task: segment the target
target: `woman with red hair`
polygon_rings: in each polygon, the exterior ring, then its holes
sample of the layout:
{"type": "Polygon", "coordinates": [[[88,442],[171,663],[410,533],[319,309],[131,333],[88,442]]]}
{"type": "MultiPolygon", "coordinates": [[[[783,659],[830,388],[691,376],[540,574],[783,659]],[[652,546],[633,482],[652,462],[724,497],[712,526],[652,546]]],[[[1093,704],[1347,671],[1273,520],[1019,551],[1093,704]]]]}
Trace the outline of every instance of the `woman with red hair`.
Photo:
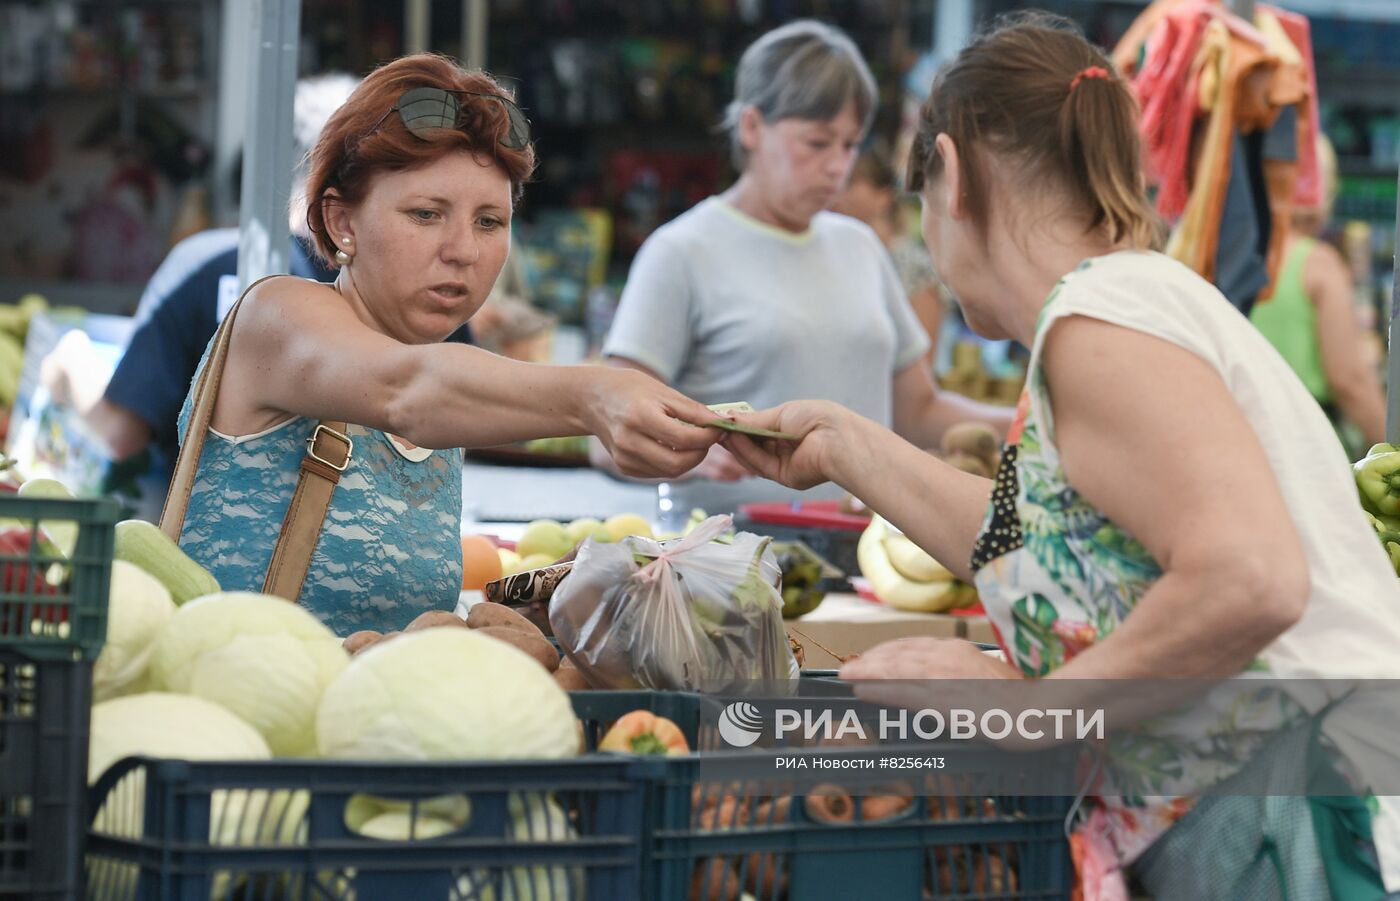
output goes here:
{"type": "Polygon", "coordinates": [[[330,455],[329,476],[344,463],[296,597],[340,634],[401,628],[419,612],[455,604],[460,578],[461,447],[492,446],[529,438],[591,434],[598,436],[622,469],[638,475],[675,476],[699,463],[718,432],[696,427],[714,418],[707,409],[640,373],[594,367],[557,367],[526,364],[442,340],[478,312],[509,255],[511,211],[536,163],[526,120],[506,90],[482,72],[463,69],[444,57],[423,54],[393,61],[369,75],[327,124],[309,157],[307,221],[318,255],[340,269],[331,286],[280,275],[252,284],[228,320],[227,358],[212,370],[217,398],[205,432],[192,441],[193,390],[181,416],[182,456],[199,454],[191,488],[172,488],[173,507],[188,502],[179,542],[228,589],[260,589],[281,558],[276,525],[300,504],[299,472],[330,455]]]}

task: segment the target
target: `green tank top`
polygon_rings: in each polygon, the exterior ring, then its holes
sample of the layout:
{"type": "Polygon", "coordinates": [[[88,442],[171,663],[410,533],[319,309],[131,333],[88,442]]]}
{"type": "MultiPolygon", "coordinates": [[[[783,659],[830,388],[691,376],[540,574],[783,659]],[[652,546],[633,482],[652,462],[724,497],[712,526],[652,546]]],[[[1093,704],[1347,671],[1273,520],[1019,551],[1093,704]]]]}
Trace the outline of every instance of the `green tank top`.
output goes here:
{"type": "Polygon", "coordinates": [[[1332,393],[1325,374],[1317,332],[1316,310],[1305,289],[1303,276],[1306,260],[1317,242],[1310,238],[1298,238],[1285,260],[1272,297],[1253,306],[1250,316],[1251,321],[1285,359],[1313,396],[1321,403],[1331,403],[1332,393]]]}

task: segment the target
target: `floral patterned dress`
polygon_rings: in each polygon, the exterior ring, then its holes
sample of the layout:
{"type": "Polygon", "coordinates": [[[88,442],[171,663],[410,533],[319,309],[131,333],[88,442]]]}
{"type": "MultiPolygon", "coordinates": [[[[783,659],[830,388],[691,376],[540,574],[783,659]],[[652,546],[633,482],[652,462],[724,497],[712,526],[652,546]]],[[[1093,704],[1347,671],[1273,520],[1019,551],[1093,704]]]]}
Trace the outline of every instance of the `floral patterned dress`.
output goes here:
{"type": "MultiPolygon", "coordinates": [[[[1160,566],[1140,543],[1087,502],[1067,480],[1053,438],[1053,420],[1039,353],[1057,300],[1067,284],[1063,280],[1048,298],[1038,328],[1026,386],[995,479],[993,497],[971,559],[977,587],[1009,661],[1029,677],[1043,677],[1114,631],[1163,573],[1160,566]]],[[[1274,731],[1306,715],[1286,694],[1272,688],[1243,693],[1235,691],[1194,708],[1191,716],[1160,716],[1129,738],[1110,738],[1115,796],[1090,797],[1107,815],[1110,839],[1121,863],[1130,863],[1191,808],[1190,795],[1232,773],[1231,761],[1250,758],[1250,743],[1261,744],[1274,731]]],[[[1250,668],[1267,674],[1269,665],[1261,657],[1250,668]]],[[[1083,272],[1096,261],[1088,261],[1076,272],[1083,272]]]]}

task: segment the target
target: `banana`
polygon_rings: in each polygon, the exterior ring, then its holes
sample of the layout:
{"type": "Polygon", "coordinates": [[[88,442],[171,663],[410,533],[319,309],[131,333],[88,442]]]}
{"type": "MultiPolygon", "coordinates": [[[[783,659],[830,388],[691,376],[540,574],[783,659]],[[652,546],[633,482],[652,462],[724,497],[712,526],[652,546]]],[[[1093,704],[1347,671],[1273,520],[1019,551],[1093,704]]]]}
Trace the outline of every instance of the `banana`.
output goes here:
{"type": "Polygon", "coordinates": [[[921,612],[943,612],[958,601],[957,583],[950,579],[938,581],[920,582],[907,579],[894,567],[886,550],[887,526],[881,518],[875,517],[858,542],[857,557],[862,574],[870,583],[877,597],[883,602],[900,609],[921,612]]]}
{"type": "Polygon", "coordinates": [[[904,577],[916,582],[948,581],[954,578],[953,573],[920,548],[910,539],[901,533],[891,530],[886,526],[883,544],[891,565],[904,577]]]}

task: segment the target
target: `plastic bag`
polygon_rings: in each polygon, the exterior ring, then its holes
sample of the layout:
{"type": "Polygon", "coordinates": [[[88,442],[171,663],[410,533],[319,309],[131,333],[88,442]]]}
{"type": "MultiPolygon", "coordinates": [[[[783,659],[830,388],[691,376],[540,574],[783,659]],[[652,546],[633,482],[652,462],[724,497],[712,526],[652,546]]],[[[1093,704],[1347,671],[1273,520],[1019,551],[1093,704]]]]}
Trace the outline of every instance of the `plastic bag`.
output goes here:
{"type": "Polygon", "coordinates": [[[621,689],[633,688],[720,691],[748,680],[790,680],[799,674],[782,622],[781,573],[767,537],[741,532],[727,545],[712,540],[730,529],[732,517],[716,516],[702,522],[683,538],[660,542],[632,535],[613,545],[588,540],[581,546],[570,576],[559,586],[550,603],[549,618],[557,641],[594,688],[621,689]]]}

